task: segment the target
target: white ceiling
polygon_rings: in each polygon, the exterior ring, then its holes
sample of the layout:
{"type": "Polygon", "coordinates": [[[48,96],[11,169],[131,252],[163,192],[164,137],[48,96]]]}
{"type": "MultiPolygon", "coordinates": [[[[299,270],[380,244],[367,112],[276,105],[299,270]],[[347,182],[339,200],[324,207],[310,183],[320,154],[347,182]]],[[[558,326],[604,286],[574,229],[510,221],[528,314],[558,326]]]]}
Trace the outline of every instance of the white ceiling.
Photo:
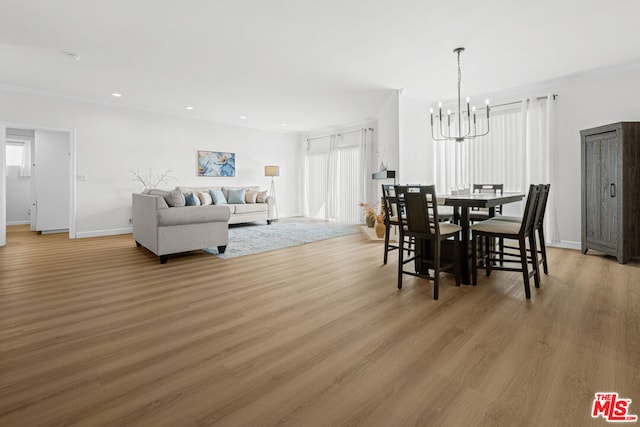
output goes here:
{"type": "Polygon", "coordinates": [[[304,131],[364,120],[375,116],[393,89],[405,88],[426,101],[456,97],[456,59],[452,49],[463,45],[462,64],[463,95],[489,93],[532,84],[594,69],[640,61],[640,38],[638,30],[639,0],[538,0],[534,1],[494,0],[474,1],[446,0],[149,0],[0,0],[0,85],[20,87],[53,94],[273,130],[304,131]],[[79,62],[62,54],[65,50],[81,56],[79,62]],[[124,94],[119,100],[111,96],[112,91],[124,94]],[[194,107],[195,111],[185,111],[186,104],[194,107]]]}

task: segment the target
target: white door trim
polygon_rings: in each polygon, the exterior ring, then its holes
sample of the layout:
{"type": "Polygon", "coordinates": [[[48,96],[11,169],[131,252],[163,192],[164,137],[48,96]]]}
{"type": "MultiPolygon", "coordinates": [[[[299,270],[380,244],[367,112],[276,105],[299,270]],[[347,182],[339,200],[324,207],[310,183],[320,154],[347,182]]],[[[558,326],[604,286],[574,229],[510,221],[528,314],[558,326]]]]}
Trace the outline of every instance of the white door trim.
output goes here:
{"type": "Polygon", "coordinates": [[[69,158],[70,177],[69,181],[70,195],[69,226],[69,239],[75,239],[77,227],[76,224],[76,207],[77,207],[76,194],[76,129],[54,128],[46,126],[18,124],[4,122],[0,122],[0,187],[1,191],[0,202],[0,246],[6,246],[6,229],[7,225],[6,216],[6,128],[26,129],[65,132],[69,133],[69,144],[70,160],[69,158]]]}

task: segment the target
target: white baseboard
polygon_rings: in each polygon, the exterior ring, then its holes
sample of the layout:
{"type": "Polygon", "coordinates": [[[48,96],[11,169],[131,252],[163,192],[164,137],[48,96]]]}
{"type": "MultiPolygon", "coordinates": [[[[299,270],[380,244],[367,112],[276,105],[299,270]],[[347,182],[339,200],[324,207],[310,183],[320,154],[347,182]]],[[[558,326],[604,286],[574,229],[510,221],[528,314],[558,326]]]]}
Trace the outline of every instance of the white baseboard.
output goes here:
{"type": "Polygon", "coordinates": [[[126,234],[132,234],[132,227],[125,228],[117,229],[101,230],[84,232],[76,232],[76,238],[83,238],[98,237],[115,235],[126,234]]]}
{"type": "Polygon", "coordinates": [[[7,221],[6,225],[8,226],[11,225],[17,225],[30,224],[30,220],[26,220],[22,221],[7,221]]]}
{"type": "Polygon", "coordinates": [[[546,246],[562,248],[569,249],[577,250],[581,250],[581,243],[579,242],[567,241],[559,241],[561,242],[550,243],[546,243],[546,246]]]}

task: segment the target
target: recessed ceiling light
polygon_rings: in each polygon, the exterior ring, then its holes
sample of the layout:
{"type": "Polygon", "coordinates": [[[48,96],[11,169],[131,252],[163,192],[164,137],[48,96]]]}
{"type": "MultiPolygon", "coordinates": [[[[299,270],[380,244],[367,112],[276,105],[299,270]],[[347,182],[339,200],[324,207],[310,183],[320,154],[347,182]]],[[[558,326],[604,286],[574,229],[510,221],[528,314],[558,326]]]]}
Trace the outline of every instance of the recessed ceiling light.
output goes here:
{"type": "Polygon", "coordinates": [[[122,94],[117,92],[113,92],[111,95],[114,97],[118,98],[122,97],[122,94]]]}
{"type": "Polygon", "coordinates": [[[242,120],[246,120],[248,118],[245,116],[240,116],[239,118],[242,120]]]}
{"type": "Polygon", "coordinates": [[[193,111],[194,109],[194,107],[192,106],[186,106],[184,107],[186,110],[193,111]]]}
{"type": "Polygon", "coordinates": [[[282,123],[281,126],[285,127],[288,125],[286,123],[282,123]]]}

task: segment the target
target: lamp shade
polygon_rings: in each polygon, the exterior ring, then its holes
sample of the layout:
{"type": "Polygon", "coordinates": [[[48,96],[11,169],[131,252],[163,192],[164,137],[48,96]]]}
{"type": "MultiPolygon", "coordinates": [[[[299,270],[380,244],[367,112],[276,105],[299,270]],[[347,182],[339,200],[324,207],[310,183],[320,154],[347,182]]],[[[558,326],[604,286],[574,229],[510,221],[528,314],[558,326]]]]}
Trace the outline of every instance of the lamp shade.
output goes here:
{"type": "Polygon", "coordinates": [[[269,165],[265,166],[265,176],[269,177],[278,176],[279,176],[279,166],[275,165],[269,165]]]}

